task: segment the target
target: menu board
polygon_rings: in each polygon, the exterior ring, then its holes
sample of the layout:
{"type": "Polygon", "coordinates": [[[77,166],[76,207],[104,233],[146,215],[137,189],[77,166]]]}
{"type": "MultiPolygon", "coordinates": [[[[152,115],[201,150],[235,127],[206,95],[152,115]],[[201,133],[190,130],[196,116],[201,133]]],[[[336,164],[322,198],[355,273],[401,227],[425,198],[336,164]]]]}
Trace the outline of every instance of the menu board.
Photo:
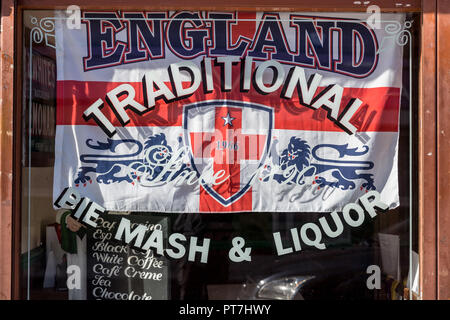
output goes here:
{"type": "MultiPolygon", "coordinates": [[[[144,252],[136,250],[113,239],[122,216],[107,214],[97,220],[97,228],[89,229],[87,240],[87,300],[164,300],[169,299],[169,262],[167,258],[158,255],[151,250],[144,252]]],[[[154,230],[162,230],[166,242],[168,227],[168,218],[133,214],[125,216],[132,222],[132,227],[141,224],[147,226],[148,233],[154,230]]]]}

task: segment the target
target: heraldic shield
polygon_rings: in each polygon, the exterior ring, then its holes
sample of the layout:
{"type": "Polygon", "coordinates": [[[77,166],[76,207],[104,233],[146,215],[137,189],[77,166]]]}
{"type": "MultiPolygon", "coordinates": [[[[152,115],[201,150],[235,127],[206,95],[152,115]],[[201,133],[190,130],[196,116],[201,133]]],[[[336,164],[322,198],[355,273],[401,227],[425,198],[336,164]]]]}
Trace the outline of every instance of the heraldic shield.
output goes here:
{"type": "Polygon", "coordinates": [[[189,150],[191,165],[200,177],[201,185],[217,202],[226,207],[238,200],[250,190],[260,168],[264,162],[269,150],[273,125],[273,109],[266,106],[247,102],[224,100],[214,100],[199,102],[184,106],[183,118],[184,138],[187,150],[189,150]]]}

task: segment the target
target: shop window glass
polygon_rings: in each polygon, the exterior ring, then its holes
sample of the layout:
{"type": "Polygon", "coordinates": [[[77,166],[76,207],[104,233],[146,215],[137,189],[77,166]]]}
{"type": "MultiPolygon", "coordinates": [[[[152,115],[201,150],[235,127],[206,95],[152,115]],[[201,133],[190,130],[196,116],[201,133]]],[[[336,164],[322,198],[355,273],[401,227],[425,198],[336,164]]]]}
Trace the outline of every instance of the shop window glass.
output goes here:
{"type": "Polygon", "coordinates": [[[371,21],[368,13],[242,12],[134,12],[115,9],[79,12],[23,10],[22,42],[22,107],[21,296],[30,299],[115,299],[120,300],[213,299],[370,299],[383,300],[411,298],[418,291],[416,153],[418,48],[420,15],[415,13],[386,13],[371,21]]]}

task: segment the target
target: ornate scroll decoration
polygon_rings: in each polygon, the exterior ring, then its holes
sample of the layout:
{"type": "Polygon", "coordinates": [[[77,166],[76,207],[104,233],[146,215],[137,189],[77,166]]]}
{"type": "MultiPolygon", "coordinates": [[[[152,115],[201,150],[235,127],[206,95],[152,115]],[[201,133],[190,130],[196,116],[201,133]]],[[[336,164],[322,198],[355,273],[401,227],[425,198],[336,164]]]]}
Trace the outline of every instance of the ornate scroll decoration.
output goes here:
{"type": "Polygon", "coordinates": [[[400,46],[404,46],[408,43],[410,38],[411,38],[411,34],[409,30],[412,25],[412,21],[406,21],[402,24],[396,21],[393,21],[385,26],[385,32],[389,35],[383,38],[377,53],[381,53],[391,45],[396,44],[400,46]]]}
{"type": "Polygon", "coordinates": [[[41,43],[45,40],[45,45],[49,46],[56,49],[55,42],[55,35],[54,37],[55,24],[53,18],[49,17],[45,17],[38,21],[37,17],[31,17],[31,23],[36,26],[32,28],[30,32],[30,35],[32,39],[32,42],[37,43],[41,43]]]}

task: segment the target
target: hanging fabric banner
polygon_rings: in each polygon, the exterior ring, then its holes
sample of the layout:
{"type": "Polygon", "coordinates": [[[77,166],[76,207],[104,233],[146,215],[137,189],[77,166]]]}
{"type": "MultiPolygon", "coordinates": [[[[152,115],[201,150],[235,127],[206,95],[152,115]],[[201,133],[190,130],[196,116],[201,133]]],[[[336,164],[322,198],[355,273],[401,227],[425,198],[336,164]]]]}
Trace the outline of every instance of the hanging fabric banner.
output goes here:
{"type": "Polygon", "coordinates": [[[201,212],[328,212],[341,209],[371,190],[379,191],[381,200],[392,208],[399,206],[397,160],[403,50],[395,41],[391,28],[403,25],[404,14],[383,14],[381,24],[374,29],[366,22],[367,14],[242,13],[202,12],[83,12],[80,29],[71,29],[63,18],[56,21],[57,72],[57,121],[55,150],[54,199],[67,187],[75,187],[79,192],[109,210],[121,211],[201,212]]]}

